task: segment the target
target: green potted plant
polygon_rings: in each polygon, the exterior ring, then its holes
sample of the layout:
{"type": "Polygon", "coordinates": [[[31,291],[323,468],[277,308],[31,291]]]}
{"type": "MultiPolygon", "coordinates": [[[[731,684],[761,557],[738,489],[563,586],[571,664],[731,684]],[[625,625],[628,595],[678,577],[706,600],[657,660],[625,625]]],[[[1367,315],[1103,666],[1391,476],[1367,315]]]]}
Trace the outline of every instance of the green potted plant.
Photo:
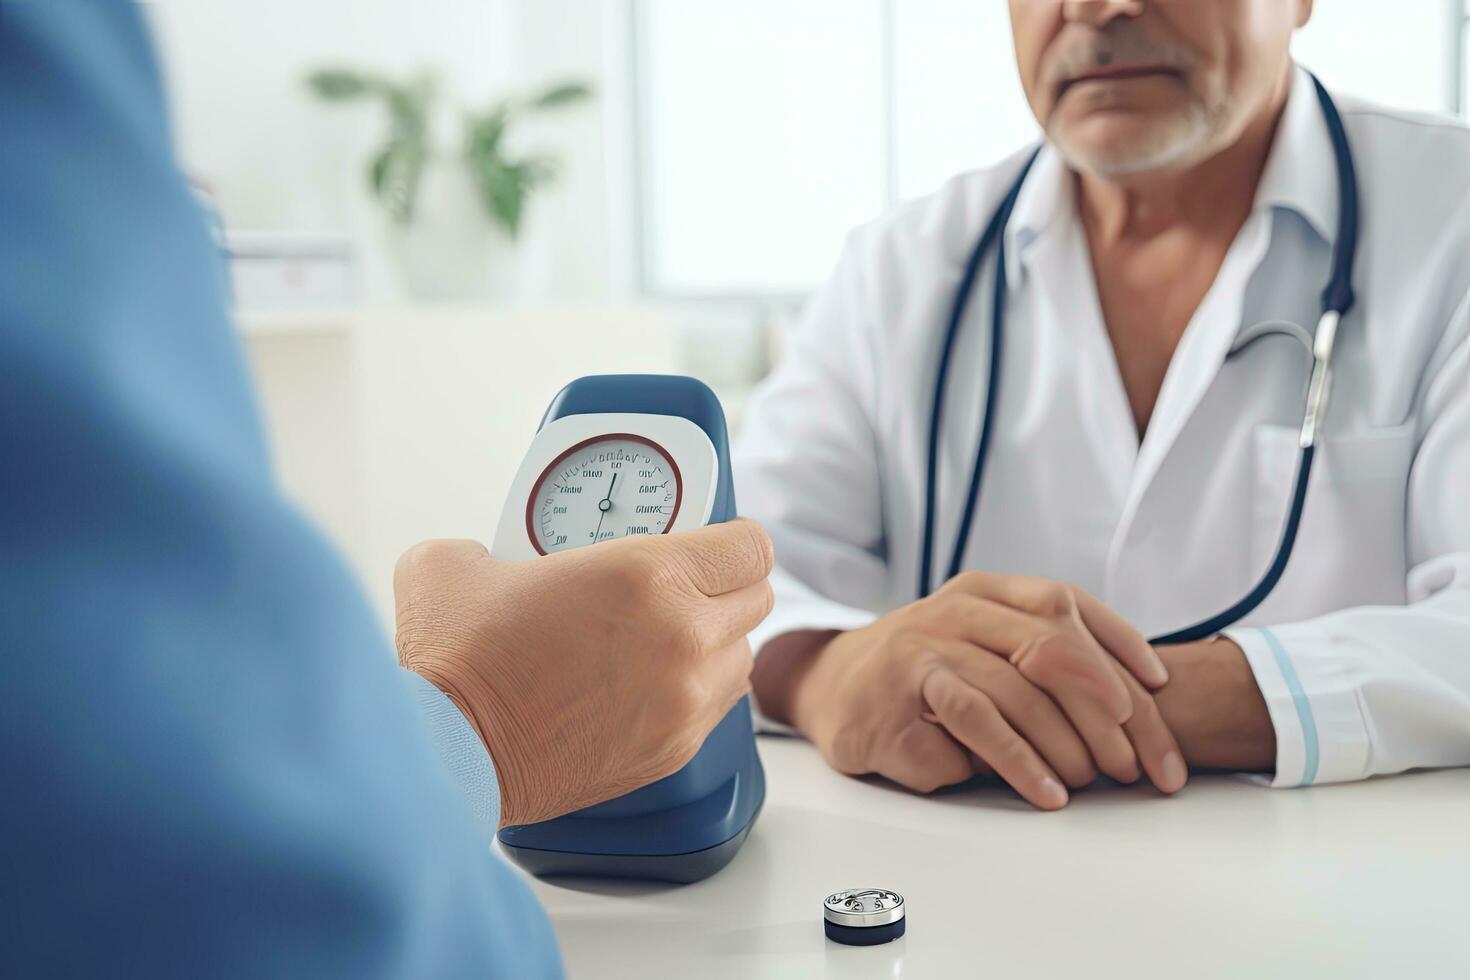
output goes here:
{"type": "Polygon", "coordinates": [[[402,81],[377,73],[344,68],[325,68],[310,75],[306,83],[316,96],[331,103],[378,102],[388,123],[386,137],[367,162],[368,187],[388,218],[389,244],[411,294],[424,299],[475,299],[506,292],[513,269],[509,254],[522,231],[532,196],[556,181],[562,162],[546,151],[515,152],[510,136],[523,119],[584,103],[592,97],[592,87],[578,80],[558,83],[531,94],[506,97],[481,110],[457,109],[442,98],[435,77],[427,72],[402,81]]]}

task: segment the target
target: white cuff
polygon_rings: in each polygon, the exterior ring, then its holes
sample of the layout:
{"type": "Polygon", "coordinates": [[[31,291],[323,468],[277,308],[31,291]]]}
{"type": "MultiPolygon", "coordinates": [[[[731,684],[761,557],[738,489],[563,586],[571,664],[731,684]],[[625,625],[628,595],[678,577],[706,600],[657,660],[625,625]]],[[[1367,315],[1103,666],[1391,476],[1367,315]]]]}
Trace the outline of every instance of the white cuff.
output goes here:
{"type": "Polygon", "coordinates": [[[1370,734],[1357,696],[1357,686],[1346,667],[1335,654],[1331,637],[1312,623],[1271,628],[1229,630],[1224,634],[1242,648],[1266,703],[1275,732],[1277,747],[1276,771],[1269,784],[1278,788],[1360,780],[1369,776],[1370,734]]]}

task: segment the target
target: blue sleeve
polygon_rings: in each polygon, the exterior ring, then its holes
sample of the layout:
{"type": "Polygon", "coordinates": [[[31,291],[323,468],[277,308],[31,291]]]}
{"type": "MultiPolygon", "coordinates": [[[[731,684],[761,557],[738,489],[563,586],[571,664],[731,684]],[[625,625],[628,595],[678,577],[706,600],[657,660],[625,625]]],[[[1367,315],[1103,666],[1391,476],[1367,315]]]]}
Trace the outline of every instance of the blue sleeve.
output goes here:
{"type": "Polygon", "coordinates": [[[453,776],[455,784],[468,802],[477,827],[487,843],[493,841],[499,826],[499,786],[492,759],[478,735],[452,700],[427,679],[410,672],[404,672],[413,688],[439,758],[453,776]]]}
{"type": "Polygon", "coordinates": [[[222,274],[203,221],[172,156],[157,72],[131,0],[0,0],[0,775],[0,907],[5,911],[0,953],[7,976],[545,977],[561,974],[550,925],[523,881],[491,854],[434,750],[410,691],[360,592],[334,551],[284,503],[273,483],[240,352],[227,318],[222,274]]]}

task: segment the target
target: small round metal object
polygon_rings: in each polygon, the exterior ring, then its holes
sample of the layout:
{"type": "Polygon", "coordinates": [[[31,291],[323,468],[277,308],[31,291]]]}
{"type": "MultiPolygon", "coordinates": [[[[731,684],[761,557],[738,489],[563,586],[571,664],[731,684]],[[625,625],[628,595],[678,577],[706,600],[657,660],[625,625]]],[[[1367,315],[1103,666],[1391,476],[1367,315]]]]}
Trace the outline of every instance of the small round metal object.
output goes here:
{"type": "Polygon", "coordinates": [[[875,945],[890,942],[904,935],[906,930],[906,907],[902,895],[891,890],[878,888],[843,890],[827,896],[823,905],[825,933],[830,940],[847,945],[875,945]]]}

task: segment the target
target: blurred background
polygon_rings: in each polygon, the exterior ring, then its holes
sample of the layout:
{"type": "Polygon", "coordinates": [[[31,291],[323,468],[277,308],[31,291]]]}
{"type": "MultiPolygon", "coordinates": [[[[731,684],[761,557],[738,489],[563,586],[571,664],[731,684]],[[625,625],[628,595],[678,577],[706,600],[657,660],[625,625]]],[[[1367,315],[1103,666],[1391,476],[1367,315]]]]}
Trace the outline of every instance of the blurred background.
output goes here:
{"type": "MultiPolygon", "coordinates": [[[[747,392],[770,368],[802,300],[833,266],[847,230],[963,171],[997,161],[1037,135],[1015,75],[1004,0],[310,0],[151,0],[143,3],[164,57],[182,163],[214,217],[230,261],[242,341],[255,371],[283,485],[343,548],[391,626],[393,560],[420,538],[490,538],[512,475],[546,404],[561,384],[583,373],[638,371],[693,373],[715,386],[736,424],[747,392]]],[[[1295,53],[1337,91],[1433,113],[1465,115],[1470,107],[1470,0],[1322,0],[1295,53]]]]}

